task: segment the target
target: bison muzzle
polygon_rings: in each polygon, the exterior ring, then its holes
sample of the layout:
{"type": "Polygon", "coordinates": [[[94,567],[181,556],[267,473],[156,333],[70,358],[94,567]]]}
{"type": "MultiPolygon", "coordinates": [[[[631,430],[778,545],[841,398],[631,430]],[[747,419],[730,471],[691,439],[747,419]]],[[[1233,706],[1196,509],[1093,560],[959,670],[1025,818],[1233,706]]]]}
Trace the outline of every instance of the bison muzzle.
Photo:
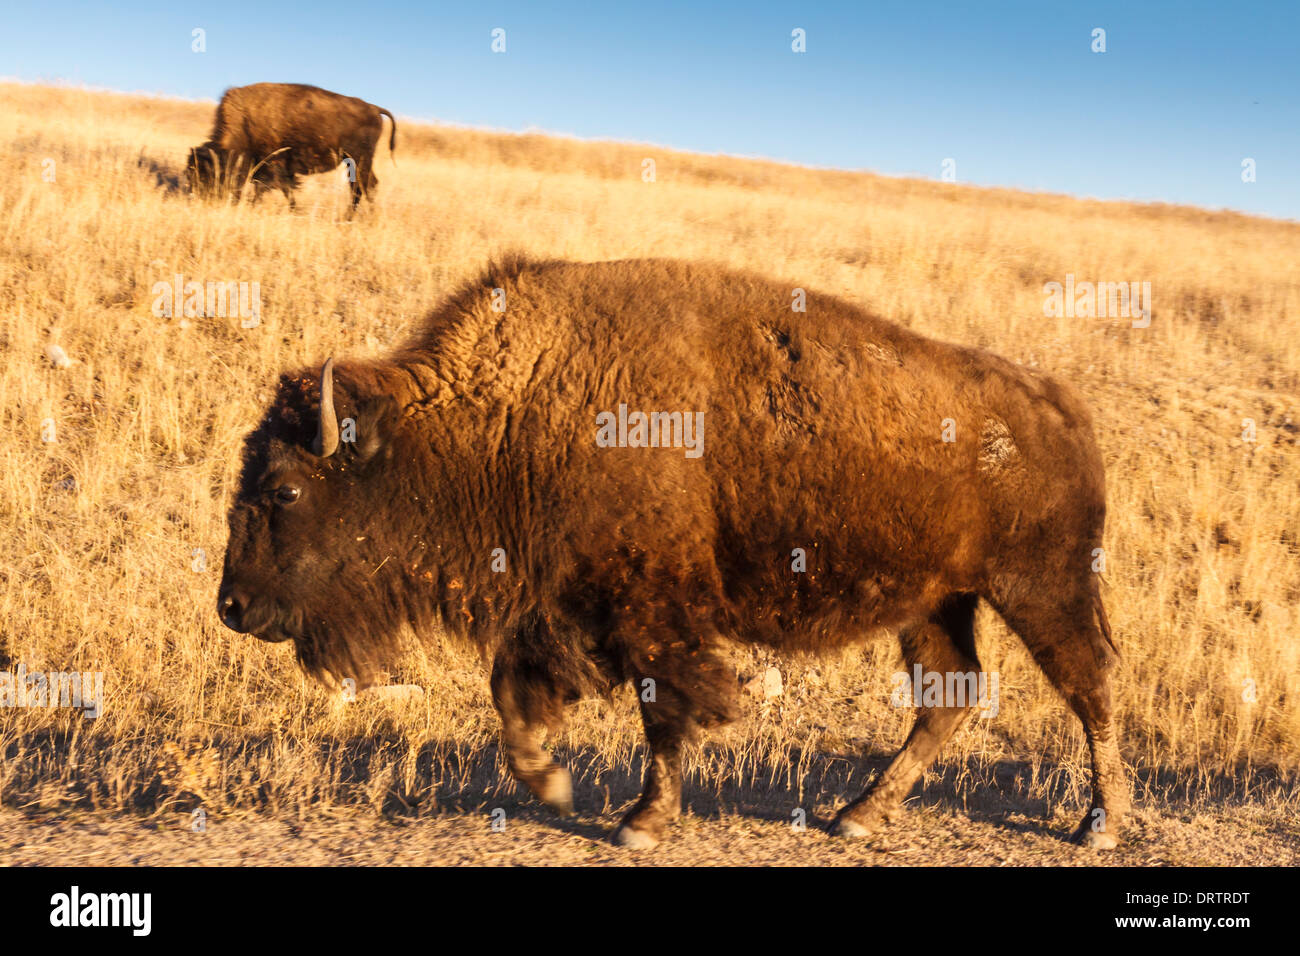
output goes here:
{"type": "MultiPolygon", "coordinates": [[[[696,730],[733,718],[738,682],[722,651],[728,643],[797,651],[831,650],[887,630],[898,632],[909,673],[979,674],[974,619],[981,598],[1000,613],[1083,723],[1093,761],[1093,803],[1075,838],[1095,847],[1112,847],[1129,803],[1108,685],[1117,659],[1092,566],[1105,523],[1104,474],[1086,406],[1069,386],[988,353],[930,340],[833,297],[808,293],[805,313],[791,312],[791,287],[710,266],[661,260],[579,264],[510,258],[437,307],[414,338],[387,359],[343,362],[283,376],[269,412],[247,440],[219,598],[220,617],[235,630],[292,642],[301,666],[320,678],[366,681],[397,652],[404,627],[429,636],[441,629],[493,654],[491,687],[512,775],[557,810],[571,809],[570,776],[539,747],[538,731],[561,721],[566,704],[634,682],[649,748],[644,793],[616,832],[624,846],[652,847],[681,812],[681,752],[696,730]]],[[[843,836],[869,835],[889,819],[978,701],[927,697],[903,748],[865,794],[839,812],[832,831],[843,836]]]]}

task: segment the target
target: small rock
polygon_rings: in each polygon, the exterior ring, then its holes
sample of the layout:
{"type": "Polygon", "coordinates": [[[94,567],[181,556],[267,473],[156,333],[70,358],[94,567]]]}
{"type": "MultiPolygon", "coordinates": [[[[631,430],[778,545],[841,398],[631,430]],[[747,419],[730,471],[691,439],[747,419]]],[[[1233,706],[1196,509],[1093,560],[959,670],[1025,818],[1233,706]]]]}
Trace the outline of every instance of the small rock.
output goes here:
{"type": "Polygon", "coordinates": [[[46,346],[45,353],[46,357],[56,368],[63,369],[71,367],[73,362],[68,356],[63,348],[56,344],[51,344],[46,346]]]}

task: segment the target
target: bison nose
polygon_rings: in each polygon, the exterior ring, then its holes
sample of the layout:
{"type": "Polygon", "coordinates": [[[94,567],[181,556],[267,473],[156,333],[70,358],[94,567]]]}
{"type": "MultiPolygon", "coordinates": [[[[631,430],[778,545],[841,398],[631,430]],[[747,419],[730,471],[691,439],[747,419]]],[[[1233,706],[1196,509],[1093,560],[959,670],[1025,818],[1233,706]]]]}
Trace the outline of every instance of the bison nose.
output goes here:
{"type": "Polygon", "coordinates": [[[243,617],[247,604],[246,600],[233,590],[220,593],[218,600],[218,612],[223,624],[234,631],[244,633],[243,617]]]}

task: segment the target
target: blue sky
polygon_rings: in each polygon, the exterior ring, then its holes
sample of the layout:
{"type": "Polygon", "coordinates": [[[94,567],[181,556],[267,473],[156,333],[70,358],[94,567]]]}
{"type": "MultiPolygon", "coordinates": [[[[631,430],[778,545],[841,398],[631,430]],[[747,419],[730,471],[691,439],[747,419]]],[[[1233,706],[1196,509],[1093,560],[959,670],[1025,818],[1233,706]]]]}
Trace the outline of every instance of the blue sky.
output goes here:
{"type": "Polygon", "coordinates": [[[943,159],[953,158],[958,181],[1099,197],[1170,201],[1300,219],[1300,2],[975,2],[735,3],[359,3],[353,2],[83,3],[49,1],[9,6],[0,33],[0,76],[216,99],[225,87],[263,80],[306,82],[368,99],[402,116],[513,130],[529,128],[893,174],[940,177],[943,159]],[[806,30],[807,52],[791,52],[791,30],[806,30]],[[206,53],[191,52],[191,30],[206,30],[206,53]],[[491,52],[491,30],[506,30],[506,53],[491,52]],[[1106,53],[1092,53],[1092,30],[1106,29],[1106,53]],[[1256,160],[1256,182],[1241,182],[1244,158],[1256,160]]]}

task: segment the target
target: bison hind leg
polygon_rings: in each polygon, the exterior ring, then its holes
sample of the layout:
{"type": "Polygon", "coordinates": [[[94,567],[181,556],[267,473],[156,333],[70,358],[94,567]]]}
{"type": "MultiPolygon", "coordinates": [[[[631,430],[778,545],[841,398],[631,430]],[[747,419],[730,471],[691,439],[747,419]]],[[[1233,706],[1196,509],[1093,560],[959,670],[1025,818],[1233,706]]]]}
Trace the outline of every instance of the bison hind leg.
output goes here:
{"type": "Polygon", "coordinates": [[[840,810],[830,832],[842,837],[863,837],[873,834],[897,815],[902,803],[943,746],[962,725],[979,702],[980,666],[975,652],[974,619],[979,596],[968,593],[950,594],[927,619],[907,626],[899,635],[910,678],[918,664],[925,676],[938,675],[940,694],[921,693],[922,689],[933,686],[929,681],[914,690],[922,698],[915,722],[905,744],[878,779],[857,800],[840,810]],[[951,698],[949,688],[956,692],[951,698]]]}
{"type": "Polygon", "coordinates": [[[1032,656],[1081,721],[1088,742],[1093,769],[1091,807],[1072,836],[1073,842],[1096,849],[1115,849],[1122,822],[1130,807],[1129,789],[1119,749],[1112,708],[1110,678],[1119,657],[1114,650],[1095,578],[1083,581],[1072,596],[1053,601],[1049,592],[1033,588],[1016,589],[1023,599],[997,607],[1007,624],[1022,639],[1032,656]]]}
{"type": "Polygon", "coordinates": [[[356,170],[355,180],[350,183],[351,201],[349,212],[349,218],[354,214],[364,196],[372,204],[374,200],[374,194],[377,188],[377,178],[374,174],[369,163],[365,163],[356,170]]]}

